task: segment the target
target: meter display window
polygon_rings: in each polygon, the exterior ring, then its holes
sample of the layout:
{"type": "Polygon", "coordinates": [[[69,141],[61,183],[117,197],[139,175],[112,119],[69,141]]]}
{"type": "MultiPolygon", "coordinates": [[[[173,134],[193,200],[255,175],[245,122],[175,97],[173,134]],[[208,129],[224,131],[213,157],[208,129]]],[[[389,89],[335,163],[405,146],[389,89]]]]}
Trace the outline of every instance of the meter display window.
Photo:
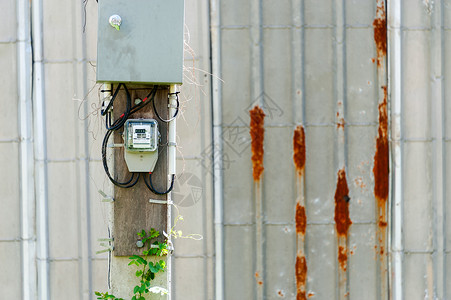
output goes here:
{"type": "Polygon", "coordinates": [[[125,130],[126,138],[125,136],[126,149],[130,151],[155,151],[157,147],[158,135],[158,124],[155,120],[151,119],[149,120],[128,120],[125,125],[125,130]]]}

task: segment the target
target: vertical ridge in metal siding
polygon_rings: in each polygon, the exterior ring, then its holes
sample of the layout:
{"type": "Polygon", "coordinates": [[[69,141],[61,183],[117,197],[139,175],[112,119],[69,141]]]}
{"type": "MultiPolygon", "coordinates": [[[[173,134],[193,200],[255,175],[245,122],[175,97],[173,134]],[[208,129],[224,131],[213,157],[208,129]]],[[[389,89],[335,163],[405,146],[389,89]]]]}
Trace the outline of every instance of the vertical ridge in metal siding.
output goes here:
{"type": "Polygon", "coordinates": [[[222,134],[222,96],[221,69],[221,25],[220,0],[210,0],[210,29],[211,51],[211,71],[213,75],[211,85],[212,93],[211,102],[212,108],[212,143],[213,161],[212,165],[213,179],[214,219],[214,235],[215,239],[214,246],[215,259],[214,263],[215,273],[214,289],[215,299],[220,300],[224,300],[224,255],[223,208],[223,142],[221,138],[222,134]],[[217,164],[216,169],[214,166],[217,164]]]}
{"type": "Polygon", "coordinates": [[[298,125],[294,131],[293,140],[293,159],[296,170],[296,181],[297,191],[295,215],[296,235],[296,260],[295,267],[296,291],[297,299],[303,300],[307,300],[307,287],[308,265],[306,254],[306,248],[305,237],[307,226],[307,222],[305,194],[305,167],[306,155],[305,132],[302,125],[298,125]]]}
{"type": "MultiPolygon", "coordinates": [[[[76,114],[75,119],[76,140],[78,161],[76,172],[78,173],[77,180],[78,187],[76,192],[79,193],[77,208],[78,206],[78,221],[79,253],[80,259],[79,263],[80,299],[91,299],[93,292],[93,265],[92,261],[91,212],[90,186],[89,145],[89,128],[88,119],[79,120],[79,114],[76,114]]],[[[84,116],[88,115],[88,107],[86,77],[87,77],[86,64],[86,36],[83,32],[84,14],[84,3],[80,3],[72,2],[72,25],[74,61],[73,63],[74,79],[74,91],[82,101],[82,103],[74,102],[76,111],[80,110],[84,116]]]]}
{"type": "Polygon", "coordinates": [[[430,291],[430,295],[439,299],[446,299],[446,263],[445,246],[446,228],[445,223],[446,207],[445,203],[446,195],[446,154],[444,142],[445,134],[445,107],[444,103],[445,99],[443,79],[444,80],[444,38],[443,34],[444,14],[444,1],[438,0],[434,5],[432,13],[432,53],[431,76],[432,80],[431,94],[433,121],[432,127],[433,133],[433,153],[432,157],[433,161],[433,189],[435,229],[434,236],[434,254],[433,258],[434,262],[434,291],[430,291]]]}
{"type": "Polygon", "coordinates": [[[402,153],[403,149],[402,98],[402,51],[401,28],[401,1],[390,1],[387,16],[388,23],[389,49],[389,89],[391,108],[390,117],[391,115],[391,133],[392,169],[391,176],[392,180],[390,214],[390,245],[391,258],[390,267],[391,271],[389,281],[391,299],[395,300],[399,300],[403,299],[403,241],[402,237],[403,193],[403,162],[402,153]]]}
{"type": "Polygon", "coordinates": [[[296,125],[304,125],[305,119],[305,98],[304,87],[305,83],[304,78],[304,30],[303,25],[304,21],[303,10],[304,12],[303,1],[299,0],[292,0],[291,4],[292,20],[291,34],[292,42],[291,58],[292,62],[291,74],[292,78],[292,93],[293,108],[292,113],[293,123],[296,125]]]}
{"type": "MultiPolygon", "coordinates": [[[[209,186],[207,182],[212,178],[208,176],[208,172],[205,168],[201,167],[200,171],[201,179],[204,184],[201,201],[202,224],[204,240],[202,240],[204,257],[203,258],[203,284],[199,289],[204,290],[204,300],[212,299],[213,295],[212,276],[212,271],[209,255],[211,255],[212,236],[210,216],[212,209],[212,204],[209,200],[212,194],[208,188],[209,186]]],[[[209,102],[203,102],[211,98],[211,90],[205,92],[205,98],[200,98],[200,103],[205,103],[200,106],[200,116],[207,116],[200,128],[200,135],[201,149],[205,149],[212,141],[211,139],[212,131],[210,131],[211,119],[208,114],[211,114],[211,107],[209,102]]],[[[199,35],[205,35],[209,29],[209,2],[203,1],[197,1],[196,7],[197,7],[196,15],[199,23],[197,31],[199,35]]],[[[210,74],[212,73],[209,59],[211,56],[211,42],[210,38],[206,38],[197,44],[203,57],[199,59],[199,67],[205,70],[210,74]]],[[[173,299],[177,299],[177,295],[174,293],[177,287],[174,276],[173,277],[173,299]]],[[[203,81],[199,74],[199,82],[203,81]]],[[[206,84],[208,79],[203,79],[206,84]]],[[[172,261],[175,262],[175,257],[172,261]]],[[[198,94],[203,95],[203,93],[198,94]]]]}
{"type": "MultiPolygon", "coordinates": [[[[210,255],[212,254],[211,248],[213,244],[212,242],[213,232],[211,229],[212,221],[211,215],[213,206],[210,200],[213,194],[211,190],[210,190],[212,177],[208,176],[209,172],[205,168],[201,168],[201,176],[202,180],[205,184],[203,193],[202,194],[202,208],[204,236],[208,237],[203,239],[203,249],[205,256],[203,260],[204,266],[204,300],[212,299],[214,296],[212,271],[215,271],[212,267],[210,255]]],[[[204,123],[201,128],[201,149],[205,149],[212,141],[211,114],[212,110],[211,103],[207,101],[211,96],[211,90],[207,90],[204,98],[199,101],[206,104],[200,106],[201,114],[203,116],[208,115],[204,123]]],[[[199,7],[197,13],[200,17],[198,30],[203,36],[209,32],[209,2],[205,1],[197,1],[199,7]]],[[[201,53],[205,53],[200,61],[200,66],[205,69],[211,74],[212,72],[210,62],[211,52],[211,41],[209,37],[198,43],[201,53]]],[[[205,79],[205,83],[210,82],[205,79]]],[[[198,79],[202,82],[201,78],[198,79]]]]}
{"type": "Polygon", "coordinates": [[[49,262],[49,236],[48,213],[48,184],[47,161],[47,147],[46,124],[45,101],[45,84],[43,53],[43,23],[42,0],[38,0],[32,2],[32,37],[33,59],[33,105],[34,127],[35,176],[36,197],[37,223],[37,252],[38,300],[45,300],[50,299],[49,262]]]}
{"type": "Polygon", "coordinates": [[[306,152],[305,141],[305,129],[303,126],[305,119],[304,114],[305,110],[304,89],[304,30],[303,26],[304,20],[303,11],[303,1],[297,0],[291,0],[291,13],[292,25],[291,30],[292,44],[291,55],[292,65],[291,69],[292,83],[291,92],[293,104],[292,116],[294,125],[298,125],[294,131],[293,144],[293,157],[295,160],[295,166],[297,170],[296,183],[297,188],[294,197],[296,199],[295,210],[296,231],[297,235],[296,250],[295,277],[296,291],[297,299],[306,299],[308,291],[307,281],[308,275],[308,265],[305,236],[307,218],[305,192],[305,156],[306,152]],[[298,151],[298,164],[295,158],[298,151]]]}
{"type": "MultiPolygon", "coordinates": [[[[250,34],[251,60],[250,64],[251,72],[251,101],[257,100],[257,99],[263,91],[263,57],[262,53],[263,49],[262,42],[262,5],[261,0],[251,0],[250,5],[250,34]]],[[[255,268],[255,299],[264,299],[265,272],[264,265],[265,258],[264,249],[264,237],[263,218],[264,208],[263,201],[264,197],[263,192],[263,181],[256,181],[254,184],[255,225],[255,248],[256,246],[254,260],[255,268]]],[[[263,107],[263,103],[258,103],[259,107],[263,107]]]]}
{"type": "Polygon", "coordinates": [[[17,31],[18,37],[17,41],[18,61],[18,78],[19,132],[20,136],[19,140],[20,146],[20,207],[21,237],[22,281],[22,299],[27,300],[36,299],[37,293],[36,270],[36,236],[35,217],[36,211],[35,202],[34,167],[33,136],[32,127],[33,123],[32,106],[32,70],[31,29],[30,22],[31,18],[29,1],[25,0],[21,0],[17,2],[17,21],[18,27],[17,31]]]}
{"type": "Polygon", "coordinates": [[[387,74],[387,21],[385,0],[378,0],[376,3],[376,15],[373,22],[374,40],[376,47],[377,56],[375,62],[377,66],[378,114],[379,124],[376,142],[376,151],[374,157],[374,166],[373,170],[374,178],[374,190],[376,213],[375,211],[376,223],[376,254],[379,267],[379,273],[377,279],[379,287],[378,294],[379,299],[388,299],[388,269],[387,242],[388,217],[387,210],[389,190],[389,147],[388,124],[388,107],[387,74]]]}
{"type": "Polygon", "coordinates": [[[346,21],[345,10],[345,1],[341,0],[334,0],[334,19],[335,23],[334,32],[335,42],[334,40],[335,68],[334,97],[336,102],[336,154],[337,180],[337,189],[335,195],[335,213],[337,244],[337,262],[336,266],[337,274],[337,282],[336,280],[337,291],[336,295],[337,299],[349,299],[349,285],[347,263],[347,259],[349,255],[347,234],[349,226],[352,222],[350,221],[348,208],[349,202],[348,191],[346,176],[346,167],[347,163],[346,158],[347,149],[345,124],[346,112],[346,39],[345,23],[346,21]]]}
{"type": "Polygon", "coordinates": [[[296,199],[295,210],[296,232],[296,250],[295,277],[296,291],[297,299],[307,299],[308,288],[307,284],[308,272],[308,265],[305,235],[307,219],[305,192],[305,156],[306,152],[305,141],[305,130],[303,126],[305,119],[304,114],[305,110],[304,89],[304,30],[303,26],[304,20],[304,2],[299,0],[291,0],[291,18],[292,22],[291,33],[292,44],[291,51],[291,59],[292,63],[291,72],[292,79],[291,84],[291,92],[293,104],[293,110],[292,114],[293,122],[297,126],[294,132],[293,141],[293,156],[296,169],[298,170],[296,178],[296,194],[293,199],[296,199]],[[296,163],[296,153],[298,153],[298,163],[296,163]]]}

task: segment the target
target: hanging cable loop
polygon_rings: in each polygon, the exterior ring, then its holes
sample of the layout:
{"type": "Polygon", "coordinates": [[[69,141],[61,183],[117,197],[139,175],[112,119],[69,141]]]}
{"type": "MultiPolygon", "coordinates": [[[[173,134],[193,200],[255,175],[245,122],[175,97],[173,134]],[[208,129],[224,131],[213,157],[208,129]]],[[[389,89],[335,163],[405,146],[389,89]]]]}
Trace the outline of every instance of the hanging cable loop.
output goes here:
{"type": "Polygon", "coordinates": [[[108,177],[113,184],[119,187],[128,188],[133,187],[138,182],[140,175],[139,173],[132,173],[132,174],[129,180],[124,182],[120,182],[114,179],[111,175],[109,171],[109,169],[106,157],[106,152],[108,141],[113,131],[109,130],[108,130],[103,140],[102,147],[102,160],[105,172],[108,177]]]}
{"type": "MultiPolygon", "coordinates": [[[[178,114],[179,110],[180,103],[179,102],[179,96],[177,95],[181,92],[177,92],[173,93],[168,93],[168,97],[172,96],[170,95],[175,95],[176,97],[176,101],[177,105],[176,106],[176,110],[173,116],[169,119],[163,119],[159,114],[155,104],[155,101],[153,101],[153,108],[155,113],[159,120],[160,120],[163,122],[168,123],[175,119],[178,114]]],[[[172,105],[171,102],[170,105],[172,105]]]]}
{"type": "Polygon", "coordinates": [[[149,173],[149,181],[148,183],[145,176],[143,176],[144,180],[145,183],[149,190],[155,194],[160,195],[164,195],[170,193],[173,188],[175,178],[175,174],[172,174],[172,177],[170,186],[167,190],[163,192],[157,191],[153,185],[152,180],[152,173],[149,173]]]}

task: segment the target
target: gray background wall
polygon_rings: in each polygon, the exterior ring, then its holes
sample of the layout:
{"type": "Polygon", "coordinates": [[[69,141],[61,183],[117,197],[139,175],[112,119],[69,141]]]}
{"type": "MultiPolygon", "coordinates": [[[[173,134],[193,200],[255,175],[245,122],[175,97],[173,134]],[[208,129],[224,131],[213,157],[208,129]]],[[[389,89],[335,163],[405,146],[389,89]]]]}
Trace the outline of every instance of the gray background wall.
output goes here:
{"type": "MultiPolygon", "coordinates": [[[[344,163],[349,187],[351,224],[348,241],[349,250],[346,287],[352,299],[450,299],[449,225],[445,219],[451,208],[447,191],[448,177],[448,93],[450,1],[388,1],[389,47],[389,68],[380,71],[372,60],[377,56],[372,24],[376,16],[377,1],[318,1],[302,0],[186,1],[186,39],[192,49],[185,52],[185,82],[182,89],[182,113],[178,125],[179,152],[178,172],[198,182],[178,187],[176,203],[197,188],[202,196],[189,203],[178,203],[185,220],[180,229],[204,235],[203,241],[177,240],[173,270],[175,299],[221,299],[216,292],[223,282],[224,299],[256,299],[261,288],[265,299],[296,299],[295,265],[296,255],[295,206],[298,193],[292,155],[292,140],[294,127],[302,123],[306,133],[305,199],[307,216],[306,257],[308,268],[307,290],[314,299],[342,299],[334,217],[334,199],[338,172],[344,163]],[[389,91],[391,154],[389,232],[388,236],[390,265],[388,275],[381,273],[375,249],[377,224],[373,171],[378,122],[381,78],[388,79],[389,91]],[[256,243],[258,216],[252,170],[248,110],[255,104],[262,105],[265,111],[265,146],[262,204],[263,243],[256,243]],[[222,200],[218,202],[213,189],[213,174],[221,175],[222,200]],[[344,135],[337,128],[337,112],[345,118],[344,135]],[[223,250],[223,277],[217,273],[219,250],[223,250]],[[263,273],[256,277],[256,264],[263,259],[263,273]],[[390,286],[385,289],[379,283],[390,275],[390,286]],[[223,233],[222,241],[215,240],[214,228],[223,233]],[[400,10],[400,24],[396,20],[396,7],[400,10]]],[[[100,102],[99,86],[95,84],[97,5],[96,1],[31,1],[21,0],[3,0],[0,4],[0,61],[3,96],[0,102],[0,148],[2,207],[0,211],[0,299],[93,299],[93,291],[108,289],[108,254],[95,254],[102,249],[97,238],[107,238],[110,204],[102,202],[97,190],[110,191],[111,187],[103,171],[100,156],[103,122],[97,112],[100,102]],[[32,41],[29,29],[34,29],[32,41]]]]}

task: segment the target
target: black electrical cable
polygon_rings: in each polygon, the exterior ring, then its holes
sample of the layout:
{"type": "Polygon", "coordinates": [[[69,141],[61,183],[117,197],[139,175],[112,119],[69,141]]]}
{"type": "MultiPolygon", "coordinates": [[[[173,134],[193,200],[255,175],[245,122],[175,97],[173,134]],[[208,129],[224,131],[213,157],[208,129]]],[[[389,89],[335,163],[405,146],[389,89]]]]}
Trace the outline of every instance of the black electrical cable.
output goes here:
{"type": "Polygon", "coordinates": [[[131,96],[125,84],[121,83],[120,83],[117,88],[112,97],[112,98],[109,103],[105,110],[101,113],[101,115],[106,117],[105,122],[107,130],[116,130],[123,126],[123,125],[126,121],[131,113],[131,96]],[[122,86],[123,86],[126,93],[127,98],[126,105],[126,111],[115,121],[111,125],[111,111],[110,111],[116,98],[121,87],[122,86]]]}
{"type": "Polygon", "coordinates": [[[179,99],[178,94],[181,92],[177,92],[173,93],[169,93],[168,95],[176,95],[176,103],[177,101],[176,111],[174,115],[169,119],[166,120],[166,119],[161,118],[161,117],[158,112],[156,108],[155,101],[153,101],[153,108],[155,113],[159,120],[160,120],[167,123],[175,119],[178,114],[179,110],[179,99]]]}
{"type": "Polygon", "coordinates": [[[129,188],[133,186],[138,182],[140,175],[140,173],[133,173],[131,177],[128,181],[124,182],[120,182],[114,179],[110,174],[107,162],[106,155],[107,144],[110,137],[113,132],[112,130],[108,130],[106,134],[105,135],[102,145],[102,160],[105,172],[112,183],[116,185],[117,186],[125,188],[129,188]],[[135,174],[137,174],[136,179],[135,178],[135,174]]]}
{"type": "MultiPolygon", "coordinates": [[[[155,102],[155,98],[158,86],[154,86],[153,88],[140,104],[131,107],[131,96],[125,84],[120,83],[114,93],[108,105],[105,110],[101,112],[101,115],[106,117],[105,125],[107,130],[102,145],[102,160],[105,172],[112,183],[119,187],[126,188],[134,187],[140,178],[140,173],[133,172],[129,180],[125,182],[120,182],[114,179],[110,174],[106,157],[107,146],[111,134],[119,129],[123,126],[130,115],[140,110],[152,101],[153,104],[154,112],[161,121],[165,122],[169,122],[176,118],[179,110],[179,100],[178,96],[179,92],[168,94],[171,95],[176,95],[177,106],[174,116],[168,120],[162,119],[156,109],[155,102]],[[127,96],[126,111],[116,120],[111,124],[111,110],[113,106],[113,103],[117,96],[122,85],[123,86],[127,96]]],[[[145,176],[143,176],[146,185],[154,194],[161,195],[169,193],[173,188],[175,178],[175,174],[172,175],[171,185],[167,191],[161,192],[156,190],[153,185],[151,177],[152,173],[149,173],[149,184],[147,181],[145,176]]]]}
{"type": "MultiPolygon", "coordinates": [[[[113,94],[112,98],[109,103],[105,110],[101,111],[101,115],[104,116],[105,116],[112,107],[114,100],[116,97],[122,84],[121,82],[118,87],[114,93],[113,94]]],[[[107,92],[107,91],[111,93],[113,90],[112,86],[111,89],[112,90],[101,90],[101,92],[107,92]]]]}
{"type": "Polygon", "coordinates": [[[160,192],[155,189],[152,183],[152,178],[151,180],[152,173],[149,173],[149,183],[147,181],[145,176],[143,176],[144,181],[146,185],[149,189],[150,190],[155,194],[160,195],[168,194],[173,188],[175,178],[175,174],[172,174],[172,178],[170,187],[169,188],[169,189],[164,192],[160,192]],[[148,184],[150,183],[150,185],[148,184]]]}
{"type": "Polygon", "coordinates": [[[131,108],[130,114],[134,113],[139,110],[143,108],[151,102],[154,101],[154,100],[158,87],[159,86],[155,85],[149,94],[143,99],[141,103],[131,108]]]}
{"type": "Polygon", "coordinates": [[[133,173],[129,180],[124,182],[120,182],[114,179],[110,174],[106,156],[106,152],[108,141],[110,137],[113,132],[119,129],[123,126],[129,115],[141,109],[154,99],[157,91],[158,86],[155,86],[152,90],[143,101],[138,105],[131,108],[131,97],[129,92],[125,84],[120,83],[117,88],[113,95],[111,100],[107,107],[101,114],[106,117],[106,125],[107,131],[104,138],[102,145],[102,160],[105,172],[112,183],[117,186],[125,188],[129,188],[135,185],[138,181],[140,177],[140,173],[133,173]],[[120,118],[116,120],[111,125],[111,112],[109,112],[113,105],[113,103],[117,96],[122,85],[127,95],[127,102],[126,111],[122,114],[120,118]],[[146,102],[147,98],[150,101],[146,102]]]}

